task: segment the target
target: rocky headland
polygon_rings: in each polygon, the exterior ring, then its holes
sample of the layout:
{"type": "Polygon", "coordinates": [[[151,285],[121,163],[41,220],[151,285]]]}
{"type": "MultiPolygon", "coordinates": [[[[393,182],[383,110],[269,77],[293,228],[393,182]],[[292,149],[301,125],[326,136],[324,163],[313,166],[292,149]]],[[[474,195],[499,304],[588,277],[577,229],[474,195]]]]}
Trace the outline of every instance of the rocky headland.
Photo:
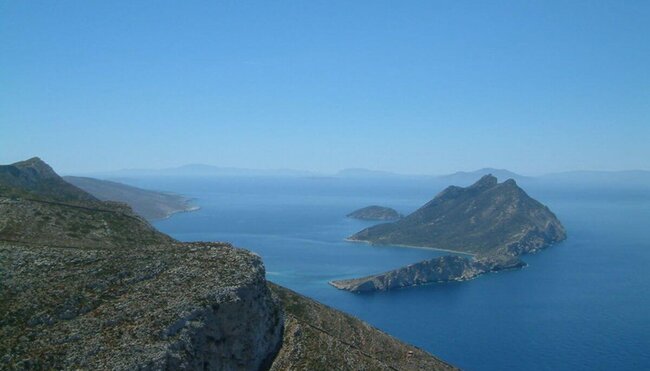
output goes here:
{"type": "Polygon", "coordinates": [[[46,163],[36,159],[0,167],[0,369],[136,369],[293,370],[316,369],[365,370],[425,369],[446,370],[453,367],[418,349],[407,345],[356,319],[266,281],[264,266],[259,256],[226,243],[181,243],[159,232],[124,204],[101,201],[64,181],[46,163]]]}

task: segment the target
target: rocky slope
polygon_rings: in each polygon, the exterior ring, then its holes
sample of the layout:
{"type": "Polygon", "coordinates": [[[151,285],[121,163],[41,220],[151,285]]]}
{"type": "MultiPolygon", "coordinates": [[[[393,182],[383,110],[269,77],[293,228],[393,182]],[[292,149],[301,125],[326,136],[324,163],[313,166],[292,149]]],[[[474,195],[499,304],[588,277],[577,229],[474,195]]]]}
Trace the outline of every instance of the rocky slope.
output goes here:
{"type": "Polygon", "coordinates": [[[190,204],[190,199],[179,195],[147,190],[123,184],[116,182],[85,177],[65,176],[64,180],[87,192],[100,200],[121,202],[129,205],[135,213],[149,220],[154,220],[166,218],[175,213],[195,210],[199,208],[190,204]]]}
{"type": "Polygon", "coordinates": [[[271,289],[279,298],[285,313],[285,326],[282,347],[270,370],[347,370],[351,371],[374,370],[452,370],[454,367],[431,356],[421,349],[407,345],[355,318],[314,301],[285,288],[271,284],[271,289]]]}
{"type": "Polygon", "coordinates": [[[98,201],[95,197],[66,182],[54,172],[52,168],[37,157],[9,165],[0,165],[0,195],[7,197],[18,197],[30,199],[44,199],[50,201],[64,201],[69,203],[80,202],[87,202],[98,201]]]}
{"type": "Polygon", "coordinates": [[[339,289],[355,292],[383,291],[425,284],[469,280],[483,274],[493,272],[524,267],[525,263],[514,257],[492,257],[478,259],[449,255],[420,262],[380,274],[354,279],[331,281],[331,285],[339,289]]]}
{"type": "Polygon", "coordinates": [[[502,254],[514,256],[539,250],[566,238],[564,227],[552,212],[545,206],[528,196],[512,179],[499,184],[494,176],[487,175],[469,187],[464,188],[453,186],[449,187],[437,195],[434,199],[406,217],[393,223],[382,224],[362,230],[348,239],[355,241],[364,241],[377,244],[399,244],[443,249],[476,254],[502,254]]]}
{"type": "Polygon", "coordinates": [[[103,202],[60,178],[50,167],[37,157],[29,160],[10,165],[0,166],[0,240],[6,241],[47,244],[51,246],[72,246],[84,248],[114,246],[129,246],[137,244],[171,243],[173,239],[157,231],[145,220],[136,214],[125,204],[113,202],[103,202]]]}
{"type": "Polygon", "coordinates": [[[359,209],[347,215],[347,217],[356,219],[365,220],[376,220],[380,221],[395,220],[400,218],[401,216],[397,211],[391,208],[380,206],[373,205],[359,209]]]}
{"type": "Polygon", "coordinates": [[[451,367],[424,352],[404,344],[353,318],[279,287],[269,288],[260,256],[224,243],[180,243],[157,231],[125,205],[99,201],[63,181],[38,159],[27,165],[9,165],[0,182],[0,369],[212,369],[216,370],[303,369],[367,369],[447,369],[451,367]]]}

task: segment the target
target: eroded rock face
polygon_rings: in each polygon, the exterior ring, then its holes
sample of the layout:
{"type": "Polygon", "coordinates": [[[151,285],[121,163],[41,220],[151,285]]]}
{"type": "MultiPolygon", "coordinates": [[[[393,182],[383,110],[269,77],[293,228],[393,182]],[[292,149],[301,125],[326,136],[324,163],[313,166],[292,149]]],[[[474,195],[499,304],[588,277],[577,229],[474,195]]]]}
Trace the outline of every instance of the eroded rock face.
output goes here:
{"type": "Polygon", "coordinates": [[[332,286],[344,290],[355,292],[383,291],[425,284],[469,280],[486,273],[510,269],[516,269],[525,266],[523,262],[516,258],[502,256],[478,259],[449,255],[416,263],[387,272],[356,279],[341,280],[329,282],[332,286]]]}
{"type": "Polygon", "coordinates": [[[0,336],[0,357],[2,364],[18,368],[155,369],[192,369],[241,370],[256,369],[271,360],[280,345],[283,322],[280,307],[267,288],[263,266],[258,256],[226,244],[210,243],[195,243],[145,247],[131,251],[109,251],[0,244],[0,269],[2,273],[0,336]]]}

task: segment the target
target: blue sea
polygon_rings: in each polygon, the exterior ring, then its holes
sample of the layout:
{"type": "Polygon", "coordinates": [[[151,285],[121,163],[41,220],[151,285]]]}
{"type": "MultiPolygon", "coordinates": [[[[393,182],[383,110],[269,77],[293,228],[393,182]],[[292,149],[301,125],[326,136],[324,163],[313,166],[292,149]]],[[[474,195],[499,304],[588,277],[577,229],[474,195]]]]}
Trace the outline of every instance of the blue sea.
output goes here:
{"type": "Polygon", "coordinates": [[[343,241],[346,237],[374,223],[348,219],[344,215],[358,208],[374,204],[390,206],[405,214],[415,210],[447,185],[433,179],[370,180],[329,178],[147,178],[127,180],[132,185],[180,193],[195,198],[199,211],[179,214],[155,223],[156,227],[178,239],[186,241],[204,240],[227,241],[260,254],[265,262],[268,279],[331,306],[349,313],[402,340],[420,347],[453,364],[468,370],[650,370],[650,189],[591,185],[586,187],[549,185],[532,182],[524,187],[531,195],[550,207],[568,230],[568,240],[536,254],[522,257],[530,265],[522,270],[486,275],[468,282],[439,284],[372,294],[355,294],[338,290],[328,285],[330,280],[361,276],[388,270],[447,253],[425,249],[369,245],[343,241]]]}

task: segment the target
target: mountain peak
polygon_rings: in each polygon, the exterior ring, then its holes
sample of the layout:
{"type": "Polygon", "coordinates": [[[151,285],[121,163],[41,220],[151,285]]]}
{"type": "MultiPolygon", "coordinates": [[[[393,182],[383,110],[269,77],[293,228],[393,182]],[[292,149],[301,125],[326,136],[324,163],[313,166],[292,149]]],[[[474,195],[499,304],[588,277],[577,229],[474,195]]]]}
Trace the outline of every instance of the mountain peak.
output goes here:
{"type": "Polygon", "coordinates": [[[498,184],[498,181],[496,177],[491,174],[487,174],[482,177],[476,182],[472,185],[469,187],[474,188],[487,188],[492,187],[498,184]]]}
{"type": "Polygon", "coordinates": [[[32,158],[22,161],[17,162],[11,165],[21,170],[25,170],[30,171],[34,175],[43,178],[57,178],[59,177],[53,169],[45,162],[38,157],[32,157],[32,158]]]}
{"type": "Polygon", "coordinates": [[[96,198],[76,187],[66,182],[46,163],[36,156],[27,160],[14,163],[10,165],[0,165],[0,196],[9,197],[20,197],[37,198],[50,201],[97,201],[96,198]]]}

